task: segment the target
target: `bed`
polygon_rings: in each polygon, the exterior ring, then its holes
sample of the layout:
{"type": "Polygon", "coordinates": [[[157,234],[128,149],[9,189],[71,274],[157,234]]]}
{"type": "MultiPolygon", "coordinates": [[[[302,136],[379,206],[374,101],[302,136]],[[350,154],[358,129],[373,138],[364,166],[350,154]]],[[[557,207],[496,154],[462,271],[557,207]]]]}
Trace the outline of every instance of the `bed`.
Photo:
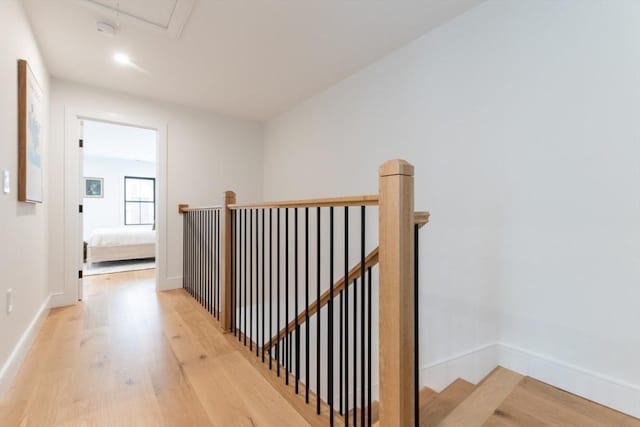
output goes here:
{"type": "Polygon", "coordinates": [[[93,231],[87,240],[87,247],[86,262],[91,263],[151,258],[155,258],[156,248],[156,233],[154,230],[134,228],[111,228],[109,229],[97,229],[93,231]]]}

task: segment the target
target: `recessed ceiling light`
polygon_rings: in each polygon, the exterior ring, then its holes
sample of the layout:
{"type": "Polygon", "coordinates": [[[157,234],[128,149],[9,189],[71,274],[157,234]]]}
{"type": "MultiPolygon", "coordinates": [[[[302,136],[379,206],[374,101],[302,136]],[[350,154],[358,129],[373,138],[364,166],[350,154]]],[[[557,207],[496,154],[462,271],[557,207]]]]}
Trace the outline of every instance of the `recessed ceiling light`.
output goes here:
{"type": "Polygon", "coordinates": [[[113,59],[117,64],[124,65],[130,65],[131,63],[129,56],[123,53],[118,53],[114,54],[113,59]]]}

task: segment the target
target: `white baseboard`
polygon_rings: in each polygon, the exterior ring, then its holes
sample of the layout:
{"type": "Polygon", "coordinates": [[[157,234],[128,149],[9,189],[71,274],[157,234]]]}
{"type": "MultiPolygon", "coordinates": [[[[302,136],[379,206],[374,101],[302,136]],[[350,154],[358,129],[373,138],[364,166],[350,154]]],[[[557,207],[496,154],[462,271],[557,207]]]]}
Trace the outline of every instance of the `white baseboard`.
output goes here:
{"type": "Polygon", "coordinates": [[[45,300],[36,314],[18,341],[16,345],[6,361],[0,370],[0,400],[2,400],[11,386],[13,380],[17,374],[33,342],[39,331],[41,326],[49,311],[50,303],[52,295],[49,295],[45,300]]]}
{"type": "Polygon", "coordinates": [[[183,280],[182,276],[177,276],[173,277],[167,277],[160,281],[158,290],[163,291],[177,289],[179,289],[183,287],[183,280]]]}
{"type": "Polygon", "coordinates": [[[640,386],[633,384],[554,359],[550,357],[504,343],[492,343],[422,367],[420,371],[421,387],[427,386],[439,392],[456,379],[461,378],[476,384],[493,369],[499,365],[524,375],[530,376],[543,382],[630,415],[640,418],[640,386]]]}
{"type": "Polygon", "coordinates": [[[452,357],[434,362],[420,369],[420,387],[428,387],[439,392],[458,378],[462,378],[473,383],[477,383],[497,366],[498,345],[495,343],[490,343],[463,353],[458,354],[452,357]]]}
{"type": "Polygon", "coordinates": [[[585,398],[636,417],[640,417],[640,386],[632,384],[555,359],[504,343],[499,343],[498,364],[521,374],[530,376],[536,379],[585,398]]]}

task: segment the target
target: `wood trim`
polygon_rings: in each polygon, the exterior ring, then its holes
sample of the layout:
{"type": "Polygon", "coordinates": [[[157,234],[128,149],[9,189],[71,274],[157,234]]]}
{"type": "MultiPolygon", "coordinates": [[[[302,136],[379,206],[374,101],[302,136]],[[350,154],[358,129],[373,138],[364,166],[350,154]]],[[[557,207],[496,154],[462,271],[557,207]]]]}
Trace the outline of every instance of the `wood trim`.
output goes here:
{"type": "Polygon", "coordinates": [[[18,177],[18,201],[27,202],[27,112],[27,91],[28,65],[26,60],[20,59],[18,62],[18,177]]]}
{"type": "Polygon", "coordinates": [[[415,222],[413,166],[403,160],[392,160],[385,163],[380,167],[379,190],[380,197],[379,214],[379,345],[380,357],[379,361],[380,377],[380,425],[387,427],[400,427],[415,425],[414,405],[418,404],[414,398],[414,381],[415,358],[414,333],[415,329],[414,314],[414,226],[415,222]]]}
{"type": "Polygon", "coordinates": [[[258,203],[240,204],[233,204],[228,207],[231,209],[266,208],[294,208],[317,207],[328,207],[332,206],[336,207],[343,206],[365,206],[378,205],[378,195],[359,195],[357,196],[339,197],[333,198],[313,199],[282,201],[274,201],[258,203]]]}
{"type": "Polygon", "coordinates": [[[236,202],[236,193],[232,191],[226,191],[224,194],[221,223],[222,237],[221,244],[223,249],[222,260],[223,269],[222,274],[222,281],[221,294],[220,298],[222,303],[220,309],[220,319],[221,327],[226,331],[231,331],[231,315],[233,310],[231,297],[232,293],[232,252],[231,238],[232,234],[231,219],[232,210],[228,206],[236,202]]]}
{"type": "MultiPolygon", "coordinates": [[[[330,299],[330,290],[326,290],[321,296],[319,305],[317,300],[309,305],[309,317],[317,313],[318,310],[327,305],[330,299]]],[[[376,248],[371,252],[369,253],[365,259],[365,269],[372,267],[378,263],[378,248],[376,248]]],[[[360,262],[350,270],[348,276],[348,283],[352,284],[354,280],[360,277],[361,273],[361,264],[360,262]]],[[[271,338],[272,345],[266,344],[264,349],[267,351],[280,340],[284,338],[286,335],[287,328],[282,328],[278,333],[271,338]]],[[[334,283],[334,298],[338,296],[341,291],[346,287],[344,285],[345,281],[343,277],[334,283]]],[[[306,316],[306,310],[298,314],[297,321],[299,325],[305,322],[306,316]]],[[[289,332],[296,326],[296,321],[294,318],[288,325],[288,330],[289,332]]]]}
{"type": "Polygon", "coordinates": [[[425,211],[421,211],[419,212],[415,212],[414,215],[414,224],[418,225],[420,229],[421,228],[429,222],[430,214],[429,212],[425,211]]]}
{"type": "Polygon", "coordinates": [[[179,213],[193,212],[197,211],[212,210],[221,210],[225,208],[225,206],[221,205],[210,206],[202,207],[191,207],[190,208],[188,204],[180,204],[178,205],[179,209],[179,213]],[[186,206],[184,208],[180,208],[184,206],[186,206]]]}

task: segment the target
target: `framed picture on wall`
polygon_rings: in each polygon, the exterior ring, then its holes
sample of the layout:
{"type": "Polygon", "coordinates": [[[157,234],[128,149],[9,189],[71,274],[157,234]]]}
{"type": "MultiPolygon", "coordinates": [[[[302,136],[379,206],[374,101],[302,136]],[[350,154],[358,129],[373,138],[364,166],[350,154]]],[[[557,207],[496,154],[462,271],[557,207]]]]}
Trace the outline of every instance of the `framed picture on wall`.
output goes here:
{"type": "Polygon", "coordinates": [[[42,89],[30,68],[26,60],[18,60],[18,193],[18,200],[23,202],[42,203],[43,199],[43,181],[44,177],[42,165],[44,134],[43,126],[44,114],[44,97],[42,89]]]}
{"type": "Polygon", "coordinates": [[[84,198],[104,198],[104,179],[102,178],[84,177],[84,198]]]}

